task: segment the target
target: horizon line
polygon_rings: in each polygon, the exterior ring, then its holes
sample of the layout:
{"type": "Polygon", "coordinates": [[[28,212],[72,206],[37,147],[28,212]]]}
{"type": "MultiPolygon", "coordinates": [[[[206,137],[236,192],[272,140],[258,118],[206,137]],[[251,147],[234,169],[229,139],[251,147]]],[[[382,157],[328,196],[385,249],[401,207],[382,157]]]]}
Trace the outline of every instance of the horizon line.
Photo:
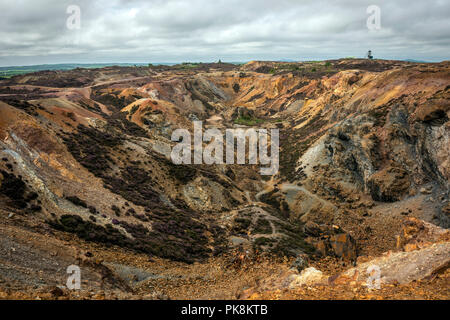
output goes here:
{"type": "MultiPolygon", "coordinates": [[[[219,61],[203,61],[200,60],[196,61],[188,61],[166,62],[72,62],[50,63],[32,64],[16,65],[12,65],[0,66],[0,68],[26,67],[41,66],[75,65],[100,65],[111,66],[123,64],[134,65],[174,65],[186,63],[216,63],[219,61]]],[[[224,61],[221,59],[219,60],[223,63],[237,64],[244,63],[248,63],[253,61],[270,62],[287,62],[296,63],[301,62],[322,61],[341,60],[346,59],[365,60],[368,58],[360,57],[340,57],[342,58],[318,59],[307,59],[303,60],[289,59],[279,59],[275,60],[265,59],[256,59],[237,61],[224,61]]],[[[375,60],[385,60],[418,62],[419,63],[440,63],[449,60],[431,61],[427,60],[409,59],[396,59],[376,58],[375,60]]]]}

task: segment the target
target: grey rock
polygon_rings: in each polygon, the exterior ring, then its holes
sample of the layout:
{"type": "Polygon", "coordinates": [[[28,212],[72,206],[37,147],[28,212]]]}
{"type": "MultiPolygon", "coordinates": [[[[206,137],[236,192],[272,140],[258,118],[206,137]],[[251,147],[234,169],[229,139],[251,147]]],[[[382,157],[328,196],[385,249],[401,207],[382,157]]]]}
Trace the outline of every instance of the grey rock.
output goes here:
{"type": "Polygon", "coordinates": [[[299,271],[300,272],[306,268],[308,267],[308,263],[304,257],[299,256],[296,260],[292,263],[291,268],[293,268],[299,271]]]}

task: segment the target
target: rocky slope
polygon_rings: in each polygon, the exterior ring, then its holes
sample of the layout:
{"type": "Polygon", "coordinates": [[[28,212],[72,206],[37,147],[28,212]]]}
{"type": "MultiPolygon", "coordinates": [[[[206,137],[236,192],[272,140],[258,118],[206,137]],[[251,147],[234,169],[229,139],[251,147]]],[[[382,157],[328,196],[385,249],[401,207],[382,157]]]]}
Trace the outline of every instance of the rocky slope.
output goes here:
{"type": "MultiPolygon", "coordinates": [[[[234,298],[246,287],[257,288],[256,279],[271,275],[263,270],[289,267],[288,261],[302,258],[329,276],[351,271],[349,267],[372,260],[390,250],[397,251],[403,262],[405,223],[413,217],[444,229],[449,227],[450,64],[446,62],[432,64],[344,59],[310,63],[253,62],[240,66],[225,64],[187,64],[170,67],[114,67],[28,74],[0,81],[0,208],[2,256],[0,274],[0,286],[8,287],[7,298],[18,290],[31,295],[44,285],[61,285],[68,264],[87,259],[75,248],[84,247],[94,258],[84,263],[89,275],[86,284],[90,291],[120,292],[140,296],[186,298],[198,283],[161,275],[161,266],[166,266],[184,279],[196,264],[203,285],[212,298],[234,298]],[[273,176],[261,176],[256,165],[174,165],[170,158],[172,132],[180,127],[192,130],[192,120],[202,120],[205,128],[280,128],[280,171],[273,176]],[[35,274],[40,264],[32,265],[38,256],[49,264],[41,276],[35,274]],[[248,280],[234,281],[233,274],[252,269],[248,280]],[[108,253],[111,247],[124,252],[123,262],[108,253]],[[136,255],[157,261],[150,264],[134,263],[136,255]],[[220,288],[210,283],[221,279],[229,285],[220,288]],[[42,236],[50,244],[32,244],[42,236]],[[140,280],[130,283],[129,273],[140,280]]],[[[426,240],[444,250],[441,254],[417,245],[417,257],[430,257],[432,270],[449,262],[448,239],[437,237],[426,240]]],[[[447,281],[447,272],[440,272],[437,281],[447,281]]],[[[424,273],[413,278],[418,281],[431,275],[424,273]]],[[[449,297],[446,291],[436,298],[449,297]]]]}

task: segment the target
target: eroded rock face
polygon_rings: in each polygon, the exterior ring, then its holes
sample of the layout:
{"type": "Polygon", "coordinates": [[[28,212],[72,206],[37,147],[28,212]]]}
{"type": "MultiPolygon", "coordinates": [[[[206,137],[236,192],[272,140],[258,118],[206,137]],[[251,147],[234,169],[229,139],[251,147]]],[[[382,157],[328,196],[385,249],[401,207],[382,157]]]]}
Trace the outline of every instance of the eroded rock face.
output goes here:
{"type": "Polygon", "coordinates": [[[421,105],[417,109],[415,115],[416,119],[420,121],[435,124],[442,124],[448,121],[448,114],[450,107],[448,100],[443,96],[442,98],[438,98],[421,105]]]}
{"type": "Polygon", "coordinates": [[[423,123],[415,123],[413,128],[407,111],[403,108],[393,108],[391,112],[385,115],[389,120],[375,132],[376,119],[357,116],[338,125],[330,131],[328,139],[324,142],[334,171],[341,169],[365,190],[376,201],[389,202],[401,200],[406,195],[414,191],[414,186],[421,185],[431,177],[440,182],[442,188],[448,188],[447,166],[447,160],[442,156],[449,151],[441,144],[448,140],[449,133],[444,124],[436,127],[423,123]]]}
{"type": "Polygon", "coordinates": [[[340,283],[352,281],[363,282],[367,282],[371,274],[368,274],[368,267],[375,266],[380,272],[380,279],[382,284],[397,283],[406,284],[412,281],[426,278],[443,271],[450,266],[450,257],[448,253],[450,252],[450,242],[445,242],[431,245],[425,248],[408,252],[391,252],[387,253],[383,256],[361,264],[354,268],[350,269],[332,281],[335,283],[340,283]]]}
{"type": "MultiPolygon", "coordinates": [[[[426,199],[437,204],[429,221],[444,226],[448,226],[448,221],[441,209],[448,199],[449,181],[448,172],[449,166],[448,143],[450,135],[448,116],[448,104],[449,98],[448,81],[444,80],[448,75],[448,70],[442,71],[437,84],[433,84],[430,78],[409,71],[403,74],[398,71],[375,75],[364,75],[358,82],[361,86],[351,86],[346,93],[340,90],[340,79],[344,74],[335,75],[327,81],[333,80],[333,95],[325,93],[314,101],[310,101],[307,108],[300,111],[299,121],[285,149],[292,150],[291,144],[298,144],[300,151],[294,173],[288,176],[291,183],[299,183],[314,194],[306,196],[305,202],[329,201],[336,206],[338,210],[329,211],[332,218],[341,214],[343,208],[362,210],[376,204],[405,201],[419,195],[418,191],[424,184],[433,183],[433,195],[426,199]],[[404,81],[395,91],[385,88],[382,82],[391,80],[395,77],[404,81]],[[339,105],[339,109],[332,109],[332,104],[339,105]],[[419,87],[426,84],[426,90],[422,91],[419,87]],[[315,114],[312,120],[307,114],[315,114]],[[440,203],[436,202],[436,197],[440,198],[440,203]],[[405,89],[404,95],[401,88],[405,89]]],[[[304,212],[300,209],[292,208],[303,215],[303,220],[327,222],[320,210],[304,212]]]]}
{"type": "Polygon", "coordinates": [[[450,202],[446,202],[444,206],[442,208],[442,210],[441,208],[443,214],[449,219],[450,219],[450,202]]]}

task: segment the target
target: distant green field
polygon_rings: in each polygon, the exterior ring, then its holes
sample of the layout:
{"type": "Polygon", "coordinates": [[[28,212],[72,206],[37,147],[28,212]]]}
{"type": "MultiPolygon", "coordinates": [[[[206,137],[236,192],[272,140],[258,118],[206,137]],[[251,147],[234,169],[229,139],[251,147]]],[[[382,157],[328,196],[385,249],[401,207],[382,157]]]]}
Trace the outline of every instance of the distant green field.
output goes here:
{"type": "Polygon", "coordinates": [[[110,64],[50,64],[42,65],[22,66],[0,67],[0,78],[10,78],[14,76],[29,73],[48,70],[70,70],[78,68],[101,68],[109,66],[148,66],[148,64],[140,63],[112,63],[110,64]]]}
{"type": "MultiPolygon", "coordinates": [[[[176,63],[155,63],[151,64],[147,63],[104,63],[102,64],[48,64],[40,65],[24,66],[20,66],[0,67],[0,80],[10,78],[14,76],[19,75],[41,71],[56,70],[70,70],[78,68],[101,68],[111,66],[122,66],[124,67],[141,66],[139,67],[153,65],[153,66],[162,65],[176,65],[176,63]]],[[[181,69],[186,69],[194,68],[202,63],[200,62],[186,62],[179,65],[181,69]]],[[[242,64],[245,62],[229,62],[235,64],[242,64]]]]}

